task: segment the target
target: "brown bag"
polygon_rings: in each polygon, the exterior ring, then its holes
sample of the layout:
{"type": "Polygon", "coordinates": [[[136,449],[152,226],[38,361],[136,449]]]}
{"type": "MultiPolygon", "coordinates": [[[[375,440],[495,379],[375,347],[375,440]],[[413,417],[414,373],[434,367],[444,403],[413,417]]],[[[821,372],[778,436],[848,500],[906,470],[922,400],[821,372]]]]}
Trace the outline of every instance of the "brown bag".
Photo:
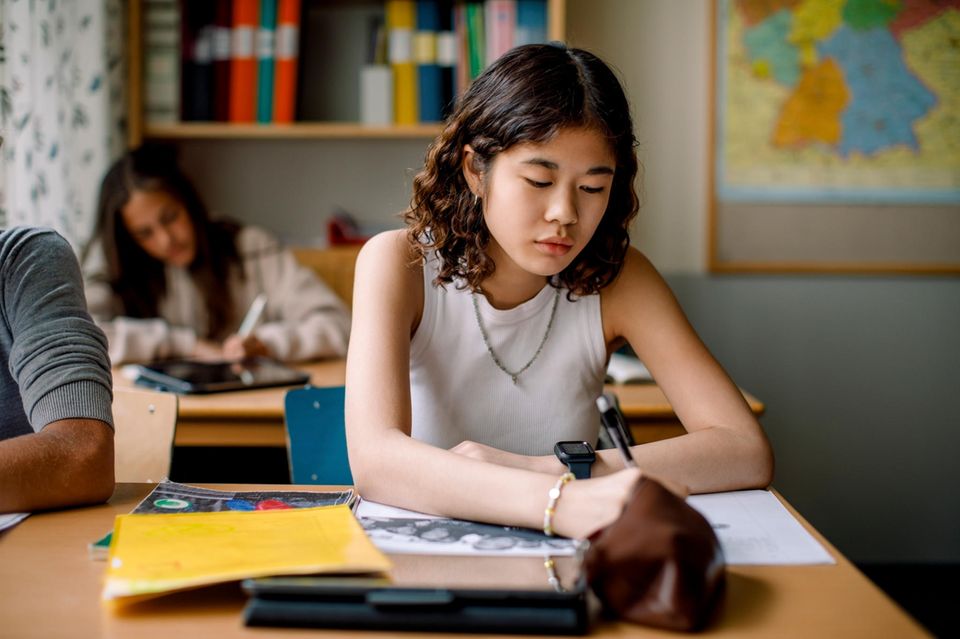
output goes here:
{"type": "Polygon", "coordinates": [[[626,621],[676,630],[697,630],[706,622],[713,607],[721,598],[725,582],[725,564],[719,542],[710,524],[681,498],[651,479],[641,478],[629,503],[616,521],[590,536],[584,563],[587,580],[607,612],[626,621]]]}

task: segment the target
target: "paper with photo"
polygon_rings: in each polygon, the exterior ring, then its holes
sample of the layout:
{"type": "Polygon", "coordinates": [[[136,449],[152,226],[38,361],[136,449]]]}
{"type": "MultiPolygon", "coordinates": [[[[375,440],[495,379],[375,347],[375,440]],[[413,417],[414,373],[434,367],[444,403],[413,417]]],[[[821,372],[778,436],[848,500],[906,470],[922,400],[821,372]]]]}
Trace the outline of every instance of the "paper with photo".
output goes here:
{"type": "Polygon", "coordinates": [[[410,511],[361,499],[355,513],[368,536],[379,549],[387,553],[495,556],[562,556],[576,554],[577,542],[569,539],[547,536],[536,530],[495,525],[447,518],[410,511]]]}

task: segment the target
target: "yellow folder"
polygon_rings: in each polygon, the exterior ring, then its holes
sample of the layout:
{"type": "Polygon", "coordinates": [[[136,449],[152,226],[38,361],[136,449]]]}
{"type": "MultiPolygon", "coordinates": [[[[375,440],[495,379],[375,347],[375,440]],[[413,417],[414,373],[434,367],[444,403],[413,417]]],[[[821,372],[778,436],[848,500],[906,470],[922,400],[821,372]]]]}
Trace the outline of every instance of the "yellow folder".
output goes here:
{"type": "Polygon", "coordinates": [[[120,515],[116,517],[103,594],[104,601],[159,594],[198,586],[259,576],[325,573],[363,573],[388,571],[391,562],[370,541],[347,505],[326,507],[248,512],[231,511],[203,513],[120,515]]]}

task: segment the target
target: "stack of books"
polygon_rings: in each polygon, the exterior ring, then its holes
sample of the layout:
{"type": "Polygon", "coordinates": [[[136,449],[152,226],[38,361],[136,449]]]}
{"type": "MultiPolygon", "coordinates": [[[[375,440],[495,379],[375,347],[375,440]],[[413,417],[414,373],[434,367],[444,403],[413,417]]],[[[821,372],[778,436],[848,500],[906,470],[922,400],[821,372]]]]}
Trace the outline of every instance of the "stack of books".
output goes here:
{"type": "MultiPolygon", "coordinates": [[[[144,0],[145,114],[149,124],[189,121],[248,123],[289,123],[297,119],[299,43],[303,21],[301,0],[144,0]]],[[[514,46],[547,40],[547,0],[383,0],[383,11],[368,23],[365,60],[326,60],[325,64],[350,64],[358,67],[359,109],[355,119],[364,124],[388,126],[440,122],[449,114],[455,99],[485,67],[514,46]]],[[[310,81],[310,68],[303,72],[304,82],[310,81]]]]}
{"type": "Polygon", "coordinates": [[[145,113],[148,122],[202,121],[286,123],[295,120],[301,0],[214,0],[207,2],[184,0],[146,0],[144,8],[145,113]]]}
{"type": "Polygon", "coordinates": [[[385,22],[373,25],[369,39],[371,46],[366,65],[361,73],[361,121],[368,124],[412,124],[442,121],[452,108],[454,100],[486,66],[514,46],[545,41],[547,37],[547,0],[386,0],[385,22]],[[392,104],[392,109],[377,108],[384,104],[392,104]]]}

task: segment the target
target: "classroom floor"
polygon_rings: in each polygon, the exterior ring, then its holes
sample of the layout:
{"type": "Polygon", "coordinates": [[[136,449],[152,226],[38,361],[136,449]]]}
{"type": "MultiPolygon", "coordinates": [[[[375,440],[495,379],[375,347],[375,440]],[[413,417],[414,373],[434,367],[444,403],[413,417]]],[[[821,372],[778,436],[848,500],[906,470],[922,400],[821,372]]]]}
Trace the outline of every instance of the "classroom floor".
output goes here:
{"type": "Polygon", "coordinates": [[[858,566],[867,576],[936,637],[949,637],[958,635],[958,625],[957,603],[960,599],[960,564],[862,564],[858,566]]]}

